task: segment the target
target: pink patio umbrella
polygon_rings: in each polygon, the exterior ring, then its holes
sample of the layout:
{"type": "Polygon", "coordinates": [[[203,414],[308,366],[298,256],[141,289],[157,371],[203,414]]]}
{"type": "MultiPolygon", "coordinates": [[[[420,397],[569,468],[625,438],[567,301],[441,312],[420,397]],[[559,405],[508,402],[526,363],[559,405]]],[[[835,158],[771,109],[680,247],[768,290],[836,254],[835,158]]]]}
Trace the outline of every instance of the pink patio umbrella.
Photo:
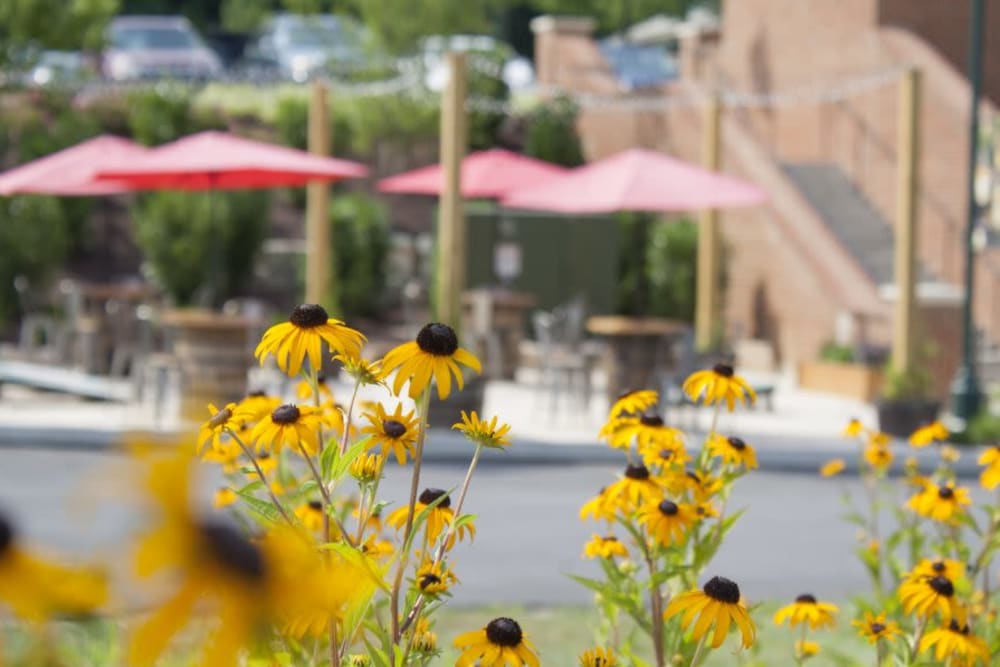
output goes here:
{"type": "Polygon", "coordinates": [[[754,205],[766,202],[767,194],[753,184],[680,161],[658,152],[642,149],[631,149],[573,170],[563,176],[509,192],[501,201],[506,206],[512,208],[583,214],[608,213],[619,211],[642,211],[655,212],[700,210],[754,205]]]}
{"type": "MultiPolygon", "coordinates": [[[[470,154],[463,159],[461,167],[462,198],[473,199],[498,199],[513,190],[546,181],[564,174],[569,171],[563,167],[502,149],[491,149],[470,154]]],[[[434,164],[382,179],[378,183],[378,188],[381,192],[432,195],[439,195],[443,189],[444,181],[443,171],[440,165],[434,164]]]]}
{"type": "Polygon", "coordinates": [[[140,159],[149,152],[147,148],[123,138],[110,135],[101,135],[0,173],[0,195],[29,194],[43,194],[73,196],[108,195],[126,192],[131,189],[129,185],[120,181],[98,180],[95,176],[99,170],[140,159]]]}
{"type": "Polygon", "coordinates": [[[367,168],[360,163],[316,155],[291,148],[244,138],[222,132],[209,131],[191,135],[154,149],[140,159],[98,170],[98,178],[127,183],[133,189],[166,189],[191,190],[290,187],[302,186],[312,181],[333,181],[367,176],[367,168]]]}

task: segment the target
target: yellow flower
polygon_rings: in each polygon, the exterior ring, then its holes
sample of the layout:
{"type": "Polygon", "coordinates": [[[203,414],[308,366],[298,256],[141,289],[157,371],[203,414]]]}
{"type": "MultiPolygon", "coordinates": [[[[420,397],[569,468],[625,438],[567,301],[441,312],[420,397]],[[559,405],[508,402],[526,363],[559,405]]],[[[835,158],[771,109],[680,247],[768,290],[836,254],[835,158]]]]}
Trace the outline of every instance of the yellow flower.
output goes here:
{"type": "Polygon", "coordinates": [[[413,640],[413,650],[418,653],[427,654],[434,654],[437,650],[437,635],[433,632],[427,630],[419,632],[415,632],[413,640]]]}
{"type": "Polygon", "coordinates": [[[857,437],[865,431],[863,424],[857,418],[852,418],[845,427],[842,434],[846,437],[857,437]]]}
{"type": "Polygon", "coordinates": [[[933,651],[935,660],[953,667],[972,667],[979,664],[990,665],[990,649],[984,640],[971,634],[968,624],[960,624],[953,619],[947,625],[928,632],[921,640],[919,646],[920,653],[933,651]]]}
{"type": "Polygon", "coordinates": [[[366,412],[363,416],[371,423],[362,429],[362,433],[371,435],[367,445],[369,450],[381,445],[381,452],[384,457],[388,457],[389,453],[393,453],[399,465],[405,465],[408,456],[414,456],[414,445],[418,436],[418,420],[414,415],[414,410],[403,415],[402,404],[397,405],[392,415],[388,414],[381,404],[375,404],[374,413],[366,412]]]}
{"type": "Polygon", "coordinates": [[[287,404],[280,406],[256,425],[251,432],[251,439],[255,442],[258,451],[268,450],[277,454],[287,445],[298,453],[304,453],[311,456],[318,453],[320,446],[318,433],[319,425],[319,410],[312,407],[287,404]]]}
{"type": "Polygon", "coordinates": [[[228,487],[221,487],[214,493],[213,506],[217,509],[221,509],[233,505],[238,500],[238,496],[235,491],[228,487]]]}
{"type": "Polygon", "coordinates": [[[372,667],[373,664],[371,660],[368,656],[359,654],[353,654],[347,657],[347,663],[349,667],[372,667]]]}
{"type": "Polygon", "coordinates": [[[904,580],[899,587],[899,594],[900,600],[906,613],[913,614],[922,619],[927,619],[935,613],[940,613],[946,623],[956,617],[964,622],[964,613],[959,606],[955,598],[954,582],[946,577],[939,575],[934,577],[924,576],[911,576],[904,580]]]}
{"type": "Polygon", "coordinates": [[[241,416],[251,424],[255,424],[266,417],[275,409],[280,406],[282,402],[279,397],[270,396],[263,392],[250,392],[238,405],[241,416]]]}
{"type": "Polygon", "coordinates": [[[324,341],[333,353],[358,355],[365,337],[359,332],[346,326],[342,321],[330,318],[322,306],[315,304],[297,305],[290,316],[289,321],[272,326],[264,334],[254,353],[262,365],[268,354],[273,354],[279,368],[291,377],[298,375],[304,361],[308,357],[311,367],[317,370],[322,367],[322,349],[324,341]]]}
{"type": "Polygon", "coordinates": [[[806,640],[797,640],[795,644],[795,654],[801,658],[806,658],[814,656],[821,652],[821,647],[817,642],[806,640]]]}
{"type": "Polygon", "coordinates": [[[496,416],[492,417],[488,422],[480,419],[474,410],[469,416],[464,410],[460,412],[462,421],[453,425],[452,428],[459,430],[471,441],[484,447],[501,449],[511,444],[508,435],[511,426],[502,423],[498,425],[496,416]]]}
{"type": "Polygon", "coordinates": [[[384,375],[379,361],[371,362],[359,356],[340,354],[334,357],[334,361],[339,361],[343,366],[345,373],[354,378],[355,382],[362,386],[373,385],[383,385],[384,375]]]}
{"type": "MultiPolygon", "coordinates": [[[[414,521],[426,508],[439,499],[441,499],[428,513],[425,525],[427,544],[434,544],[454,520],[454,514],[451,505],[450,497],[445,490],[433,488],[428,488],[422,491],[414,508],[414,521]]],[[[398,530],[404,529],[409,517],[409,507],[403,506],[392,512],[386,519],[386,523],[398,530]]],[[[459,540],[463,540],[467,535],[471,540],[475,534],[474,524],[470,522],[460,526],[456,531],[459,540]]],[[[453,548],[454,534],[446,548],[453,548]]]]}
{"type": "Polygon", "coordinates": [[[591,518],[594,520],[606,520],[610,522],[614,519],[616,507],[610,500],[607,495],[607,488],[602,488],[597,495],[582,506],[579,513],[579,517],[581,521],[591,518]]]}
{"type": "Polygon", "coordinates": [[[965,577],[965,565],[960,561],[948,559],[926,559],[919,562],[909,576],[921,576],[928,577],[943,576],[952,581],[956,581],[965,577]]]}
{"type": "Polygon", "coordinates": [[[435,599],[439,596],[447,593],[451,586],[457,582],[455,575],[441,561],[434,563],[426,560],[417,571],[415,584],[419,591],[431,599],[435,599]]]}
{"type": "MultiPolygon", "coordinates": [[[[312,384],[307,378],[299,382],[296,389],[296,394],[299,400],[305,402],[313,401],[314,397],[312,384]]],[[[333,395],[332,391],[327,383],[325,375],[320,374],[316,378],[319,396],[321,401],[325,399],[332,399],[333,395]]]]}
{"type": "Polygon", "coordinates": [[[652,390],[637,390],[624,393],[618,397],[611,407],[609,414],[609,420],[625,415],[640,415],[650,408],[656,405],[659,399],[657,391],[652,390]]]}
{"type": "Polygon", "coordinates": [[[919,428],[910,435],[909,442],[913,447],[918,448],[925,447],[935,442],[942,442],[947,440],[949,436],[949,432],[940,421],[934,421],[919,428]]]}
{"type": "Polygon", "coordinates": [[[228,475],[237,473],[240,469],[240,460],[243,455],[243,451],[239,444],[231,440],[229,441],[221,441],[218,448],[211,447],[205,450],[202,456],[202,461],[207,462],[220,464],[224,473],[228,475]]]}
{"type": "Polygon", "coordinates": [[[882,471],[891,466],[894,456],[888,446],[884,446],[872,443],[866,446],[863,453],[864,460],[873,468],[877,470],[882,471]]]}
{"type": "Polygon", "coordinates": [[[992,490],[1000,484],[1000,464],[996,464],[986,467],[982,472],[980,478],[980,485],[987,490],[992,490]]]}
{"type": "Polygon", "coordinates": [[[943,462],[950,463],[955,463],[959,461],[961,457],[961,453],[957,448],[950,445],[943,445],[940,449],[940,455],[943,462]]]}
{"type": "Polygon", "coordinates": [[[222,448],[221,436],[229,428],[239,429],[231,423],[234,413],[237,407],[235,403],[230,403],[220,410],[214,404],[209,403],[208,408],[211,418],[201,426],[197,439],[199,451],[204,451],[210,444],[212,450],[218,450],[222,448]]]}
{"type": "Polygon", "coordinates": [[[373,483],[381,478],[385,460],[384,456],[377,454],[362,454],[355,458],[350,465],[350,474],[360,483],[365,484],[369,484],[373,483]]]}
{"type": "Polygon", "coordinates": [[[452,374],[460,390],[464,387],[464,379],[459,364],[466,366],[478,373],[482,373],[479,360],[465,349],[459,347],[456,333],[451,327],[440,323],[430,323],[421,329],[415,340],[398,346],[386,354],[381,366],[387,374],[395,370],[396,374],[392,391],[398,395],[405,383],[409,380],[409,396],[416,399],[429,387],[432,378],[436,382],[438,397],[443,400],[450,394],[452,374]]]}
{"type": "Polygon", "coordinates": [[[325,514],[323,505],[320,501],[314,500],[304,503],[295,509],[295,516],[301,521],[303,526],[308,530],[316,532],[321,531],[323,527],[323,519],[325,514]]]}
{"type": "Polygon", "coordinates": [[[653,415],[643,415],[638,417],[618,417],[606,424],[599,434],[599,438],[606,439],[611,447],[625,450],[629,449],[633,441],[640,450],[666,448],[674,448],[683,446],[683,435],[680,430],[666,425],[661,417],[653,415]]]}
{"type": "Polygon", "coordinates": [[[780,609],[774,614],[774,621],[776,625],[781,625],[787,621],[792,628],[802,623],[807,623],[812,630],[827,627],[833,627],[835,623],[834,617],[838,610],[836,606],[830,603],[818,602],[812,594],[804,594],[797,597],[795,602],[780,609]]]}
{"type": "Polygon", "coordinates": [[[662,474],[669,470],[676,469],[681,469],[690,461],[690,457],[683,445],[679,443],[673,446],[649,447],[640,450],[643,462],[647,467],[654,468],[662,474]]]}
{"type": "Polygon", "coordinates": [[[669,491],[676,494],[689,493],[697,504],[705,503],[723,488],[723,482],[719,479],[701,471],[688,470],[681,474],[673,475],[667,478],[666,485],[669,491]]]}
{"type": "Polygon", "coordinates": [[[459,635],[454,641],[454,646],[463,651],[454,667],[470,667],[474,665],[481,667],[539,667],[540,663],[535,653],[534,647],[515,619],[501,617],[492,620],[483,629],[459,635]]]}
{"type": "Polygon", "coordinates": [[[940,486],[930,484],[922,491],[916,494],[909,499],[907,506],[918,514],[939,522],[954,523],[959,515],[964,514],[964,507],[971,504],[968,490],[962,487],[955,487],[954,482],[950,481],[940,486]]]}
{"type": "Polygon", "coordinates": [[[980,465],[991,466],[1000,464],[1000,445],[994,445],[981,454],[977,461],[980,465]]]}
{"type": "Polygon", "coordinates": [[[681,625],[686,630],[693,624],[691,641],[701,641],[714,625],[714,632],[710,642],[711,648],[718,648],[723,642],[731,626],[734,625],[739,629],[743,648],[750,648],[756,639],[756,628],[745,607],[742,602],[738,585],[729,579],[717,576],[711,578],[702,589],[682,593],[671,600],[664,613],[665,621],[682,612],[681,625]]]}
{"type": "Polygon", "coordinates": [[[868,433],[867,442],[868,446],[875,447],[889,447],[892,442],[892,438],[889,434],[882,432],[876,432],[878,431],[868,433]]]}
{"type": "Polygon", "coordinates": [[[626,514],[630,513],[643,503],[649,501],[662,499],[663,491],[645,466],[631,464],[626,467],[622,478],[607,487],[606,492],[609,502],[626,514]]]}
{"type": "Polygon", "coordinates": [[[668,499],[664,499],[658,502],[651,502],[643,506],[638,513],[638,521],[645,526],[650,536],[660,545],[666,547],[684,542],[686,538],[686,532],[695,522],[697,516],[691,506],[685,503],[678,503],[668,499]]]}
{"type": "Polygon", "coordinates": [[[617,659],[611,649],[596,647],[584,651],[579,657],[579,667],[617,667],[618,663],[617,659]]]}
{"type": "Polygon", "coordinates": [[[707,446],[709,454],[722,459],[723,463],[737,467],[741,466],[748,470],[757,468],[758,464],[754,448],[740,438],[723,436],[716,434],[709,439],[707,446]]]}
{"type": "Polygon", "coordinates": [[[736,401],[753,403],[756,399],[756,395],[751,386],[742,378],[735,374],[732,366],[725,364],[717,364],[710,370],[697,371],[685,380],[682,389],[694,403],[702,400],[708,405],[725,401],[730,412],[734,410],[736,401]]]}
{"type": "Polygon", "coordinates": [[[859,629],[859,635],[873,644],[882,639],[892,639],[902,634],[900,627],[895,621],[887,620],[884,612],[876,616],[870,612],[866,611],[863,620],[856,620],[851,623],[859,629]]]}
{"type": "Polygon", "coordinates": [[[611,535],[605,536],[594,534],[591,539],[584,547],[584,557],[592,559],[600,558],[605,559],[609,559],[615,556],[628,557],[628,551],[625,545],[618,540],[617,537],[611,535]]]}
{"type": "Polygon", "coordinates": [[[823,464],[819,470],[820,475],[823,477],[831,477],[837,475],[845,469],[846,464],[843,458],[834,458],[823,464]]]}

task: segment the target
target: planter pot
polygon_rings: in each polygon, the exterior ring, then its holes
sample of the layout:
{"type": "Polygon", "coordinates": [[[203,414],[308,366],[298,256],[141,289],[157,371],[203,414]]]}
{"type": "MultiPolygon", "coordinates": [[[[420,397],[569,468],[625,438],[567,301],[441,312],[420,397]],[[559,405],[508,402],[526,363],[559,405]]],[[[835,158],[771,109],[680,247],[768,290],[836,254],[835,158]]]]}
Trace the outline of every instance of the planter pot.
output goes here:
{"type": "Polygon", "coordinates": [[[878,418],[879,429],[884,432],[897,437],[905,438],[918,428],[936,419],[941,408],[940,402],[926,399],[911,399],[909,400],[880,400],[876,403],[878,418]]]}
{"type": "Polygon", "coordinates": [[[799,384],[801,388],[845,396],[868,402],[876,397],[883,381],[883,374],[881,369],[862,364],[850,363],[839,363],[823,361],[803,362],[799,368],[799,384]]]}
{"type": "Polygon", "coordinates": [[[454,424],[461,421],[461,411],[468,413],[475,410],[482,415],[482,409],[485,392],[486,380],[479,376],[467,376],[465,380],[464,389],[458,390],[457,386],[453,381],[451,394],[443,401],[437,398],[436,388],[433,389],[429,412],[429,426],[434,427],[450,428],[454,424]]]}

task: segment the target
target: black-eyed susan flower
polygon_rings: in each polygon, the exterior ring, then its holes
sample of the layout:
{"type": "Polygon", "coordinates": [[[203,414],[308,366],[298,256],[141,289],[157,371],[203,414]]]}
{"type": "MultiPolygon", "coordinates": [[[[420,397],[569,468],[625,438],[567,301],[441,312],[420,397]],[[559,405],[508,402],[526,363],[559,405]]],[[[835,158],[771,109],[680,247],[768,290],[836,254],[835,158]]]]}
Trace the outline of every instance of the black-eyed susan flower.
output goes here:
{"type": "Polygon", "coordinates": [[[908,500],[907,506],[918,514],[939,522],[950,523],[954,522],[964,511],[965,506],[972,505],[968,490],[963,487],[956,487],[952,480],[941,485],[930,484],[908,500]]]}
{"type": "MultiPolygon", "coordinates": [[[[454,520],[454,515],[449,494],[442,489],[428,488],[422,491],[414,508],[414,517],[418,516],[429,506],[438,501],[429,511],[425,522],[426,538],[428,543],[433,545],[454,520]]],[[[393,511],[386,519],[386,523],[398,530],[404,529],[409,517],[409,507],[404,506],[393,511]]],[[[467,536],[471,539],[475,534],[475,526],[470,522],[460,526],[456,531],[459,540],[463,540],[467,536]]],[[[451,548],[453,544],[448,544],[447,549],[451,548]]],[[[454,536],[450,542],[454,543],[454,536]]]]}
{"type": "Polygon", "coordinates": [[[270,327],[263,336],[254,353],[262,365],[269,354],[274,356],[279,368],[292,377],[298,375],[304,361],[307,357],[312,368],[317,370],[321,368],[324,342],[333,354],[358,355],[365,338],[361,333],[347,326],[341,321],[329,317],[325,309],[317,304],[302,304],[295,307],[288,321],[270,327]]]}
{"type": "Polygon", "coordinates": [[[876,615],[869,611],[866,611],[862,620],[855,620],[851,623],[858,628],[859,635],[873,644],[881,640],[891,640],[903,634],[900,627],[895,621],[887,620],[885,612],[876,615]]]}
{"type": "Polygon", "coordinates": [[[267,450],[276,454],[287,446],[297,452],[303,451],[308,455],[314,455],[319,451],[320,445],[318,432],[319,428],[319,410],[312,407],[286,404],[278,407],[256,425],[251,432],[251,438],[255,443],[258,451],[267,450]]]}
{"type": "Polygon", "coordinates": [[[360,654],[352,654],[347,657],[346,662],[349,667],[371,667],[374,665],[368,656],[360,654]]]}
{"type": "Polygon", "coordinates": [[[436,653],[438,646],[436,633],[429,630],[422,630],[414,633],[412,646],[414,651],[419,654],[428,655],[436,653]]]}
{"type": "Polygon", "coordinates": [[[317,500],[313,500],[302,504],[295,509],[295,515],[306,529],[313,531],[320,531],[323,527],[323,521],[325,513],[322,502],[317,500]]]}
{"type": "Polygon", "coordinates": [[[467,350],[459,347],[457,336],[453,328],[441,323],[429,323],[421,329],[415,340],[398,346],[385,355],[381,365],[386,374],[396,371],[393,389],[394,393],[399,394],[404,384],[409,380],[409,397],[415,398],[421,395],[429,386],[432,379],[436,382],[438,397],[443,400],[450,394],[453,375],[460,391],[464,385],[464,378],[459,363],[481,374],[481,366],[479,360],[467,350]]]}
{"type": "Polygon", "coordinates": [[[379,454],[361,454],[352,461],[349,469],[350,473],[355,480],[362,484],[369,484],[373,483],[381,478],[385,460],[385,457],[379,454]]]}
{"type": "Polygon", "coordinates": [[[602,488],[595,497],[587,501],[581,508],[579,514],[580,520],[592,519],[596,521],[602,520],[611,521],[615,518],[616,506],[608,496],[607,492],[607,488],[602,488]]]}
{"type": "Polygon", "coordinates": [[[842,472],[846,466],[846,462],[841,458],[835,458],[828,461],[821,466],[818,473],[823,477],[832,477],[842,472]]]}
{"type": "Polygon", "coordinates": [[[735,437],[725,437],[715,433],[708,441],[707,445],[710,456],[721,458],[724,464],[736,467],[742,467],[748,470],[757,468],[758,464],[754,448],[742,439],[735,437]]]}
{"type": "Polygon", "coordinates": [[[670,492],[677,495],[684,493],[689,493],[696,503],[705,503],[717,494],[724,486],[722,480],[703,471],[687,470],[682,473],[668,477],[666,485],[670,492]]]}
{"type": "MultiPolygon", "coordinates": [[[[312,382],[307,379],[299,382],[296,388],[296,395],[299,400],[305,402],[310,402],[315,400],[315,395],[313,389],[312,382]]],[[[333,394],[325,375],[319,374],[316,378],[316,382],[319,400],[321,402],[328,399],[332,400],[333,394]]]]}
{"type": "Polygon", "coordinates": [[[197,440],[200,452],[210,447],[213,451],[222,448],[222,437],[227,428],[237,428],[231,422],[237,407],[235,403],[230,403],[220,409],[210,402],[208,408],[210,419],[201,425],[197,440]]]}
{"type": "Polygon", "coordinates": [[[628,450],[633,441],[640,450],[669,447],[674,448],[683,446],[683,433],[678,429],[666,425],[661,417],[654,415],[643,415],[636,417],[617,417],[604,436],[612,447],[619,449],[628,450]]]}
{"type": "Polygon", "coordinates": [[[842,434],[846,437],[857,437],[863,434],[866,430],[861,421],[856,418],[852,418],[845,427],[842,434]]]}
{"type": "Polygon", "coordinates": [[[923,576],[928,577],[943,576],[952,581],[957,581],[961,579],[965,576],[965,565],[960,561],[950,559],[941,558],[937,559],[926,559],[917,564],[910,576],[923,576]]]}
{"type": "Polygon", "coordinates": [[[102,572],[93,569],[73,568],[40,558],[30,553],[20,545],[13,525],[4,517],[0,515],[0,603],[8,608],[16,616],[28,622],[41,622],[57,616],[82,616],[93,612],[106,603],[108,594],[106,578],[102,572]]]}
{"type": "Polygon", "coordinates": [[[946,427],[939,421],[934,421],[920,427],[911,434],[909,438],[910,445],[916,448],[922,448],[937,442],[943,442],[948,439],[949,433],[946,427]]]}
{"type": "Polygon", "coordinates": [[[363,554],[375,560],[381,560],[390,557],[395,553],[395,549],[392,543],[387,540],[380,539],[375,533],[366,537],[360,548],[363,554]]]}
{"type": "Polygon", "coordinates": [[[492,417],[489,421],[481,420],[474,410],[470,415],[463,410],[461,414],[461,422],[454,424],[452,428],[461,431],[467,439],[480,446],[497,449],[501,449],[510,445],[509,432],[511,427],[507,424],[499,423],[496,416],[492,417]]]}
{"type": "Polygon", "coordinates": [[[213,505],[216,509],[220,509],[231,506],[238,500],[238,496],[234,490],[228,487],[219,487],[216,491],[213,497],[213,505]]]}
{"type": "Polygon", "coordinates": [[[683,593],[673,598],[664,611],[664,619],[667,620],[681,613],[681,625],[686,630],[693,625],[691,637],[692,641],[700,641],[714,627],[714,632],[710,642],[711,648],[718,648],[723,642],[731,626],[735,625],[741,633],[741,643],[743,648],[750,648],[756,640],[756,628],[742,601],[738,584],[724,577],[714,576],[701,589],[683,593]]]}
{"type": "Polygon", "coordinates": [[[364,417],[369,421],[369,425],[362,428],[361,432],[370,436],[367,446],[368,450],[380,446],[382,455],[387,458],[391,452],[401,466],[405,464],[408,456],[412,457],[414,453],[414,445],[418,436],[418,420],[412,411],[404,414],[402,404],[398,404],[392,414],[388,414],[381,404],[375,404],[373,412],[365,412],[364,417]]]}
{"type": "Polygon", "coordinates": [[[457,582],[457,578],[449,568],[441,561],[433,562],[426,560],[417,570],[414,585],[424,595],[433,599],[447,593],[451,587],[457,582]]]}
{"type": "Polygon", "coordinates": [[[202,455],[202,461],[210,463],[216,463],[221,465],[223,473],[229,475],[237,473],[240,469],[241,458],[244,454],[243,450],[237,442],[229,440],[219,442],[218,447],[210,447],[206,449],[202,455]]]}
{"type": "Polygon", "coordinates": [[[673,446],[650,447],[640,450],[640,454],[644,464],[648,467],[664,473],[669,470],[676,469],[683,469],[685,465],[689,462],[691,458],[682,444],[677,444],[673,446]]]}
{"type": "Polygon", "coordinates": [[[279,397],[269,395],[263,391],[251,391],[238,405],[240,415],[251,424],[255,424],[266,417],[275,409],[280,406],[282,402],[279,397]]]}
{"type": "Polygon", "coordinates": [[[507,617],[500,617],[489,622],[483,629],[459,635],[454,641],[454,646],[463,651],[454,667],[470,667],[474,665],[481,667],[539,667],[539,662],[534,647],[515,620],[507,617]]]}
{"type": "Polygon", "coordinates": [[[651,502],[641,507],[638,513],[638,520],[646,529],[651,537],[660,545],[666,547],[684,542],[688,530],[695,522],[697,517],[692,507],[688,504],[667,499],[663,499],[658,502],[651,502]]]}
{"type": "Polygon", "coordinates": [[[651,475],[649,469],[640,464],[627,464],[622,478],[607,487],[606,492],[608,499],[617,508],[628,514],[638,508],[642,503],[652,500],[658,501],[663,495],[661,487],[651,475]]]}
{"type": "Polygon", "coordinates": [[[734,410],[737,401],[753,403],[756,399],[756,394],[750,385],[742,378],[735,374],[733,367],[727,364],[716,364],[712,369],[695,372],[685,380],[682,389],[693,402],[703,401],[707,406],[725,401],[730,412],[734,410]]]}
{"type": "Polygon", "coordinates": [[[259,467],[264,474],[269,474],[274,471],[275,471],[278,465],[278,458],[265,451],[255,454],[255,459],[259,467]]]}
{"type": "Polygon", "coordinates": [[[978,459],[979,464],[985,466],[980,477],[980,483],[983,488],[990,491],[1000,485],[1000,446],[993,446],[982,453],[978,459]]]}
{"type": "Polygon", "coordinates": [[[951,464],[957,463],[961,457],[961,453],[958,448],[946,444],[941,446],[939,451],[941,460],[946,463],[951,464]]]}
{"type": "Polygon", "coordinates": [[[618,663],[617,658],[610,648],[595,647],[587,650],[580,654],[579,659],[579,667],[617,667],[618,663]]]}
{"type": "Polygon", "coordinates": [[[595,533],[589,542],[584,545],[584,557],[592,559],[609,559],[616,556],[621,557],[628,557],[628,548],[613,535],[602,536],[595,533]]]}
{"type": "Polygon", "coordinates": [[[797,597],[793,603],[778,610],[774,616],[775,625],[781,625],[786,622],[793,628],[800,624],[805,623],[813,630],[825,627],[833,627],[835,623],[835,616],[839,608],[832,604],[818,601],[812,594],[804,594],[797,597]]]}
{"type": "Polygon", "coordinates": [[[637,416],[643,414],[650,408],[654,407],[658,403],[659,397],[657,392],[653,390],[636,390],[623,393],[618,397],[612,405],[609,411],[609,419],[629,415],[637,416]]]}
{"type": "Polygon", "coordinates": [[[945,623],[954,618],[958,618],[964,622],[964,614],[955,597],[955,590],[953,581],[946,577],[938,575],[933,577],[927,576],[912,576],[905,579],[901,584],[898,592],[900,600],[906,613],[913,614],[922,619],[926,619],[937,613],[941,614],[945,623]]]}
{"type": "Polygon", "coordinates": [[[354,379],[359,386],[382,385],[384,380],[384,374],[379,361],[372,362],[359,356],[353,356],[341,354],[335,356],[333,360],[338,361],[342,364],[345,373],[354,379]]]}
{"type": "Polygon", "coordinates": [[[821,652],[821,646],[815,641],[799,639],[795,643],[795,647],[794,647],[796,656],[803,659],[815,656],[821,652]]]}
{"type": "Polygon", "coordinates": [[[978,665],[990,665],[990,649],[986,642],[981,638],[971,634],[968,624],[960,623],[953,619],[948,624],[927,633],[921,640],[918,649],[920,653],[926,653],[933,652],[935,660],[956,667],[974,667],[978,665]]]}
{"type": "Polygon", "coordinates": [[[871,442],[863,449],[863,457],[866,463],[877,471],[884,471],[890,467],[894,459],[894,455],[889,447],[878,444],[875,442],[871,442]]]}

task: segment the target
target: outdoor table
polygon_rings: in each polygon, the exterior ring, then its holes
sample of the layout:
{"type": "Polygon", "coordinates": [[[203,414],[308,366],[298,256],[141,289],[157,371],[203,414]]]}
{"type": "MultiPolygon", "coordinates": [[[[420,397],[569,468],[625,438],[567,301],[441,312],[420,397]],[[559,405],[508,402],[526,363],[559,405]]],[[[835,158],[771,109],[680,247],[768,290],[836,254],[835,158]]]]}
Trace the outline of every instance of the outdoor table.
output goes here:
{"type": "Polygon", "coordinates": [[[669,361],[669,343],[691,327],[689,323],[661,318],[617,316],[592,316],[586,320],[586,329],[589,333],[605,338],[611,353],[607,356],[607,394],[609,403],[617,399],[620,394],[626,391],[651,388],[655,390],[656,374],[669,361]]]}
{"type": "Polygon", "coordinates": [[[138,322],[135,316],[136,308],[154,296],[155,289],[145,282],[131,282],[105,283],[74,282],[67,288],[71,306],[73,333],[76,340],[78,364],[91,373],[107,373],[110,369],[114,351],[134,345],[138,334],[138,322]]]}
{"type": "Polygon", "coordinates": [[[479,288],[465,291],[462,296],[463,318],[463,331],[473,338],[481,354],[484,371],[491,376],[513,380],[518,363],[520,346],[525,332],[528,312],[538,301],[533,295],[509,290],[501,287],[489,288],[479,288]]]}

